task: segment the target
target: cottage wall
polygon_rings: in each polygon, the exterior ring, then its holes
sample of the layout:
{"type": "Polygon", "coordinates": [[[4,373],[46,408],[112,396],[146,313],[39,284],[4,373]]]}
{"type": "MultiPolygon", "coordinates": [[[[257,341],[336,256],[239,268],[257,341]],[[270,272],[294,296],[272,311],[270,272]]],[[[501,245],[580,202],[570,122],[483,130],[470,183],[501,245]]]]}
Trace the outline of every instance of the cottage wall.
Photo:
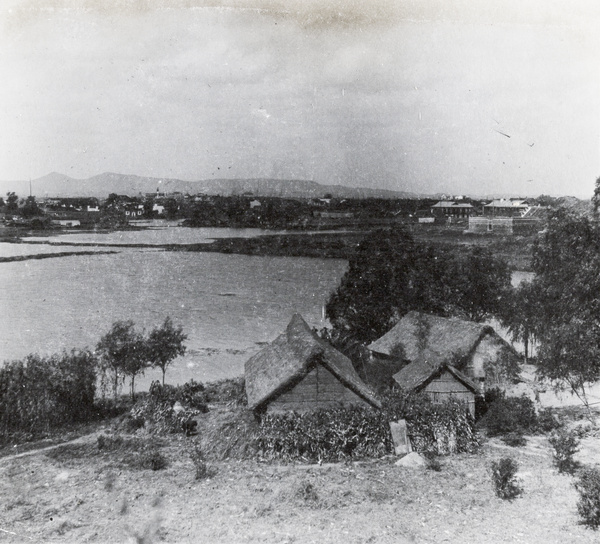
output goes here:
{"type": "Polygon", "coordinates": [[[267,412],[299,411],[298,412],[336,407],[341,403],[348,405],[370,405],[340,382],[334,375],[321,365],[317,365],[314,369],[309,372],[303,380],[290,390],[281,394],[267,405],[267,412]]]}
{"type": "Polygon", "coordinates": [[[465,402],[468,406],[469,410],[474,417],[475,413],[475,396],[473,392],[469,390],[466,386],[455,378],[451,373],[446,370],[437,378],[431,381],[423,390],[434,402],[441,403],[452,399],[465,402]]]}

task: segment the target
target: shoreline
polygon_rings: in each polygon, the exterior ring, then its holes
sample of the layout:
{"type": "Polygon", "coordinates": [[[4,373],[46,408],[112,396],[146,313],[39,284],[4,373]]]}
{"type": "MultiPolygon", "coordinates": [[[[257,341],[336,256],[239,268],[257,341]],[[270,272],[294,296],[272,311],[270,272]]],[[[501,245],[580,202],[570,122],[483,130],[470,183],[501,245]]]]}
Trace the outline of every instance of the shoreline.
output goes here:
{"type": "MultiPolygon", "coordinates": [[[[349,260],[353,257],[360,242],[371,230],[361,230],[330,232],[297,232],[285,234],[264,234],[251,238],[244,237],[216,238],[199,243],[184,244],[112,243],[100,244],[93,242],[27,241],[29,235],[44,236],[44,232],[28,232],[18,237],[14,231],[7,236],[0,232],[0,241],[7,243],[38,244],[69,247],[146,248],[167,251],[200,252],[211,252],[257,256],[288,257],[300,257],[349,260]]],[[[461,230],[451,229],[409,229],[416,240],[454,250],[467,246],[479,246],[486,247],[496,255],[505,259],[511,270],[531,271],[531,259],[532,239],[517,237],[505,238],[486,236],[465,236],[461,230]]],[[[23,259],[6,257],[0,259],[0,263],[23,259]]],[[[108,229],[101,232],[117,232],[122,229],[108,229]]],[[[45,258],[44,256],[32,255],[23,258],[45,258]]],[[[71,256],[72,252],[66,254],[52,254],[58,256],[71,256]]],[[[136,227],[132,230],[146,230],[146,227],[136,227]]],[[[81,230],[81,233],[98,231],[81,230]]],[[[78,252],[74,254],[87,254],[84,252],[78,252]]],[[[48,236],[57,234],[52,231],[48,236]]]]}

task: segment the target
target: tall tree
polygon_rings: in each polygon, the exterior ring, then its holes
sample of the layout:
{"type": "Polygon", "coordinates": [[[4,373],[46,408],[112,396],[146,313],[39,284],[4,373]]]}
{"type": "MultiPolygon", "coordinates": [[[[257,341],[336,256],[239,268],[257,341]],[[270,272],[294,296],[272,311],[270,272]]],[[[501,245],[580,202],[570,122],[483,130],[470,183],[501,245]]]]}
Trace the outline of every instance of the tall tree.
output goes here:
{"type": "Polygon", "coordinates": [[[537,371],[540,377],[550,380],[557,389],[568,389],[578,396],[587,409],[589,418],[593,420],[588,394],[589,387],[600,379],[600,274],[600,225],[583,217],[578,217],[560,210],[550,220],[545,233],[534,248],[533,268],[535,272],[534,287],[537,291],[536,303],[537,313],[536,333],[539,343],[539,361],[537,371]]]}
{"type": "Polygon", "coordinates": [[[185,354],[186,346],[182,343],[187,339],[187,335],[183,333],[182,326],[174,327],[170,317],[167,317],[161,326],[152,330],[149,335],[147,342],[148,358],[150,366],[161,368],[162,372],[162,382],[164,387],[165,381],[166,368],[172,363],[174,359],[185,354]]]}
{"type": "Polygon", "coordinates": [[[513,341],[523,342],[525,361],[527,362],[529,358],[529,349],[536,337],[539,320],[539,304],[540,296],[538,283],[524,281],[506,297],[502,310],[500,320],[503,326],[507,328],[511,336],[513,341]]]}
{"type": "Polygon", "coordinates": [[[449,299],[449,313],[465,317],[470,320],[480,322],[491,316],[499,316],[505,302],[511,291],[511,274],[507,264],[503,260],[496,258],[487,248],[475,247],[468,252],[451,257],[446,276],[446,281],[452,293],[449,299]]]}
{"type": "Polygon", "coordinates": [[[148,364],[148,351],[146,342],[141,334],[135,330],[133,321],[116,321],[112,326],[108,333],[103,336],[97,345],[96,351],[100,357],[102,368],[105,372],[110,372],[113,376],[113,384],[115,399],[118,393],[119,383],[126,376],[130,376],[131,396],[135,400],[135,377],[143,373],[148,364]]]}
{"type": "Polygon", "coordinates": [[[385,333],[408,311],[417,310],[445,316],[455,315],[470,319],[480,320],[499,313],[503,298],[510,289],[510,274],[505,263],[484,249],[466,250],[462,253],[444,251],[416,242],[409,233],[402,229],[395,229],[388,231],[378,231],[365,238],[361,243],[338,287],[326,303],[326,314],[339,334],[348,335],[362,342],[370,342],[385,333]]]}

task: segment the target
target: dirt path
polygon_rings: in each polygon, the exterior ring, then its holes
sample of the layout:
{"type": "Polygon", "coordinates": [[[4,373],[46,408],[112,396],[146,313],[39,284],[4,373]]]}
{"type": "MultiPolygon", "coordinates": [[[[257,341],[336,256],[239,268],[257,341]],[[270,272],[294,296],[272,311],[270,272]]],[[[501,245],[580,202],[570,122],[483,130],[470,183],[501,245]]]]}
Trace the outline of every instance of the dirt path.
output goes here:
{"type": "Polygon", "coordinates": [[[103,429],[89,434],[84,435],[74,439],[44,447],[6,456],[0,457],[0,463],[12,461],[16,459],[27,457],[50,451],[66,445],[75,444],[83,444],[92,443],[96,441],[99,435],[103,433],[103,429]]]}

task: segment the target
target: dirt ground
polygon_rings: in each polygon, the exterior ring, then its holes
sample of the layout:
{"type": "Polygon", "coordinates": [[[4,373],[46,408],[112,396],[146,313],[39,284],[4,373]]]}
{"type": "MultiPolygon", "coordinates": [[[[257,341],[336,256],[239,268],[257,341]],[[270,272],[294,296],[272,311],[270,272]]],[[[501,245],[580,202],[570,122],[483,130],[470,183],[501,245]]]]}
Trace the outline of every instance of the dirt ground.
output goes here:
{"type": "MultiPolygon", "coordinates": [[[[324,465],[266,464],[250,461],[230,461],[210,464],[211,477],[197,481],[189,452],[193,438],[174,436],[164,441],[161,450],[170,464],[162,470],[130,468],[117,453],[98,453],[98,437],[104,430],[63,446],[0,459],[0,543],[35,542],[97,542],[320,543],[489,543],[512,542],[532,543],[599,542],[600,534],[580,525],[576,508],[577,496],[571,476],[558,474],[552,463],[549,444],[544,436],[528,437],[527,447],[512,448],[495,439],[488,441],[479,454],[444,457],[441,470],[397,468],[392,457],[369,462],[324,465]],[[517,460],[524,494],[510,503],[494,496],[489,473],[490,461],[509,455],[517,460]]],[[[589,464],[600,460],[599,438],[585,439],[578,459],[589,464]]]]}

